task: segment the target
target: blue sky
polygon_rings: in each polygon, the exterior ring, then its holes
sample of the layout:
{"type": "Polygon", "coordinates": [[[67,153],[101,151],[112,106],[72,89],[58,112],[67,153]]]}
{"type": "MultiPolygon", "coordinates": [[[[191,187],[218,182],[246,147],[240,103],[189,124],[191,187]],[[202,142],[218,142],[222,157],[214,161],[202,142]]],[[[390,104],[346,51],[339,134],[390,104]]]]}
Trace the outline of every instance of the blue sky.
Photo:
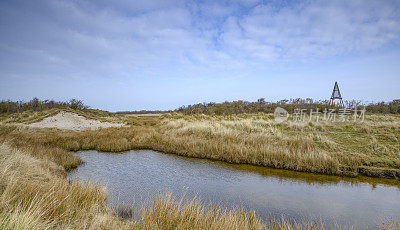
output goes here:
{"type": "Polygon", "coordinates": [[[11,1],[1,0],[0,5],[0,99],[29,100],[35,96],[41,99],[65,100],[71,98],[81,99],[94,108],[110,110],[174,109],[182,105],[212,101],[217,102],[239,100],[254,101],[262,97],[269,101],[294,98],[328,99],[335,81],[339,82],[344,100],[387,101],[400,98],[400,0],[286,1],[258,1],[254,0],[218,1],[149,0],[145,1],[71,0],[59,0],[11,1]]]}

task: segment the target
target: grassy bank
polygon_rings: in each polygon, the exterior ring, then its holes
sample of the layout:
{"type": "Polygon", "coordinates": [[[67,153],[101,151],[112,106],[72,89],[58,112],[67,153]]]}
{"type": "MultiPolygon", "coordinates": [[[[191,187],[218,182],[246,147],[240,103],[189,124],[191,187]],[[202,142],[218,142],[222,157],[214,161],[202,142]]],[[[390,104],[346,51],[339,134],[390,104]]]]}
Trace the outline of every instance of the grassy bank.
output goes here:
{"type": "Polygon", "coordinates": [[[351,176],[360,174],[379,177],[400,178],[400,116],[384,116],[374,115],[368,116],[364,123],[335,123],[317,122],[298,123],[290,122],[282,124],[276,124],[273,120],[271,115],[265,114],[253,114],[251,115],[223,116],[185,116],[177,115],[168,117],[163,120],[157,131],[164,136],[155,138],[163,147],[157,144],[159,149],[190,156],[197,156],[235,163],[243,163],[308,172],[351,176]]]}
{"type": "MultiPolygon", "coordinates": [[[[186,156],[212,159],[235,163],[241,163],[300,171],[327,174],[352,176],[361,175],[390,178],[400,178],[400,116],[369,115],[363,123],[342,122],[332,123],[317,122],[276,124],[270,114],[260,114],[225,116],[167,114],[159,116],[125,116],[121,115],[107,116],[97,116],[98,119],[115,122],[124,122],[131,127],[112,128],[90,131],[75,132],[71,131],[50,129],[36,129],[12,125],[2,125],[0,136],[6,140],[12,140],[12,144],[17,147],[24,143],[28,143],[33,146],[47,146],[69,151],[92,150],[115,152],[125,151],[133,149],[151,149],[186,156]]],[[[71,165],[65,168],[75,167],[71,165]]]]}

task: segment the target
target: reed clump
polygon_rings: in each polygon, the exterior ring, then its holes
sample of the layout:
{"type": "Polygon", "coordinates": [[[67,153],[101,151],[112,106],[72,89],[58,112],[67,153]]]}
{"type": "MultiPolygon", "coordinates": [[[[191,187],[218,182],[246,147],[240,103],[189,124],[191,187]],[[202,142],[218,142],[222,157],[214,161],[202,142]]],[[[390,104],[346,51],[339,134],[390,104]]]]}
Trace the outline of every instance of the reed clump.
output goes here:
{"type": "Polygon", "coordinates": [[[7,145],[3,144],[0,148],[0,170],[1,174],[0,179],[0,229],[64,229],[68,228],[83,229],[92,225],[92,221],[100,215],[116,219],[108,211],[105,192],[101,186],[86,183],[82,184],[76,181],[71,183],[66,180],[65,175],[57,171],[65,169],[49,159],[39,159],[24,151],[18,150],[11,148],[7,145]]]}
{"type": "Polygon", "coordinates": [[[198,199],[184,200],[183,199],[177,200],[171,196],[171,192],[167,192],[166,194],[161,194],[154,200],[149,201],[144,205],[140,221],[140,227],[146,229],[266,229],[266,225],[258,218],[256,216],[254,212],[246,212],[240,208],[230,209],[212,206],[204,206],[198,199]],[[159,220],[156,222],[153,220],[159,220]]]}

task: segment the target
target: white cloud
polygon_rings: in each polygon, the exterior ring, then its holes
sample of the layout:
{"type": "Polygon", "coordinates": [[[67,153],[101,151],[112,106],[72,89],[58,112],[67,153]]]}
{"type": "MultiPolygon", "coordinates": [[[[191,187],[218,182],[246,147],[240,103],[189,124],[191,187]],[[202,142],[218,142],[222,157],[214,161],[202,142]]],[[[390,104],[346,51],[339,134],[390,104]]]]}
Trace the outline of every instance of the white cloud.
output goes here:
{"type": "MultiPolygon", "coordinates": [[[[134,76],[146,73],[184,72],[183,70],[215,69],[219,71],[252,68],[260,64],[313,59],[374,50],[394,43],[398,44],[400,31],[399,1],[307,1],[299,3],[282,4],[279,0],[265,4],[266,1],[235,1],[231,2],[213,1],[203,3],[183,1],[118,1],[112,3],[108,1],[85,1],[43,0],[29,3],[22,1],[18,4],[1,4],[1,21],[6,23],[0,24],[1,41],[8,50],[8,54],[15,50],[14,55],[23,55],[22,48],[29,52],[36,49],[39,59],[48,61],[53,64],[58,64],[67,75],[134,76]]],[[[8,65],[5,60],[2,65],[8,65]]],[[[191,71],[185,71],[190,75],[191,71]]]]}
{"type": "Polygon", "coordinates": [[[399,41],[400,29],[399,1],[308,1],[294,5],[277,6],[270,4],[257,6],[249,14],[242,17],[234,17],[237,21],[235,26],[232,26],[232,19],[228,19],[223,30],[222,40],[227,49],[242,57],[250,55],[257,59],[266,60],[304,59],[335,56],[355,52],[374,50],[388,44],[399,41]]]}

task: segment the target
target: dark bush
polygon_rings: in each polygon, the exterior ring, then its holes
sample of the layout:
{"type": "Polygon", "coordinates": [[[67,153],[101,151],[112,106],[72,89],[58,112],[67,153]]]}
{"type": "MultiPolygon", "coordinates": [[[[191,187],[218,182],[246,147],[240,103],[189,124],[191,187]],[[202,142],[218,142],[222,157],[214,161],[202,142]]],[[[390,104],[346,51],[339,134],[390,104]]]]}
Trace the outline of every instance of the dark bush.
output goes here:
{"type": "Polygon", "coordinates": [[[7,114],[20,112],[27,111],[39,111],[56,108],[69,108],[82,110],[83,109],[87,109],[90,107],[86,105],[85,105],[83,101],[82,100],[72,99],[68,102],[57,102],[53,100],[40,100],[37,98],[33,98],[33,99],[27,102],[19,101],[15,102],[10,100],[4,100],[0,101],[0,114],[4,114],[5,113],[7,114]]]}
{"type": "MultiPolygon", "coordinates": [[[[287,99],[274,102],[267,102],[264,98],[260,98],[256,102],[240,101],[242,100],[230,102],[216,103],[212,102],[208,103],[202,103],[180,107],[175,111],[187,114],[206,114],[225,115],[245,113],[256,113],[258,112],[273,113],[276,107],[282,107],[292,114],[295,109],[307,109],[307,110],[319,108],[321,110],[334,108],[339,110],[339,107],[330,105],[328,100],[319,101],[315,101],[311,98],[303,99],[300,98],[287,100],[287,99]]],[[[361,108],[365,107],[368,113],[400,114],[400,100],[394,100],[391,102],[382,102],[365,104],[360,101],[344,101],[344,103],[346,108],[361,108]]]]}

